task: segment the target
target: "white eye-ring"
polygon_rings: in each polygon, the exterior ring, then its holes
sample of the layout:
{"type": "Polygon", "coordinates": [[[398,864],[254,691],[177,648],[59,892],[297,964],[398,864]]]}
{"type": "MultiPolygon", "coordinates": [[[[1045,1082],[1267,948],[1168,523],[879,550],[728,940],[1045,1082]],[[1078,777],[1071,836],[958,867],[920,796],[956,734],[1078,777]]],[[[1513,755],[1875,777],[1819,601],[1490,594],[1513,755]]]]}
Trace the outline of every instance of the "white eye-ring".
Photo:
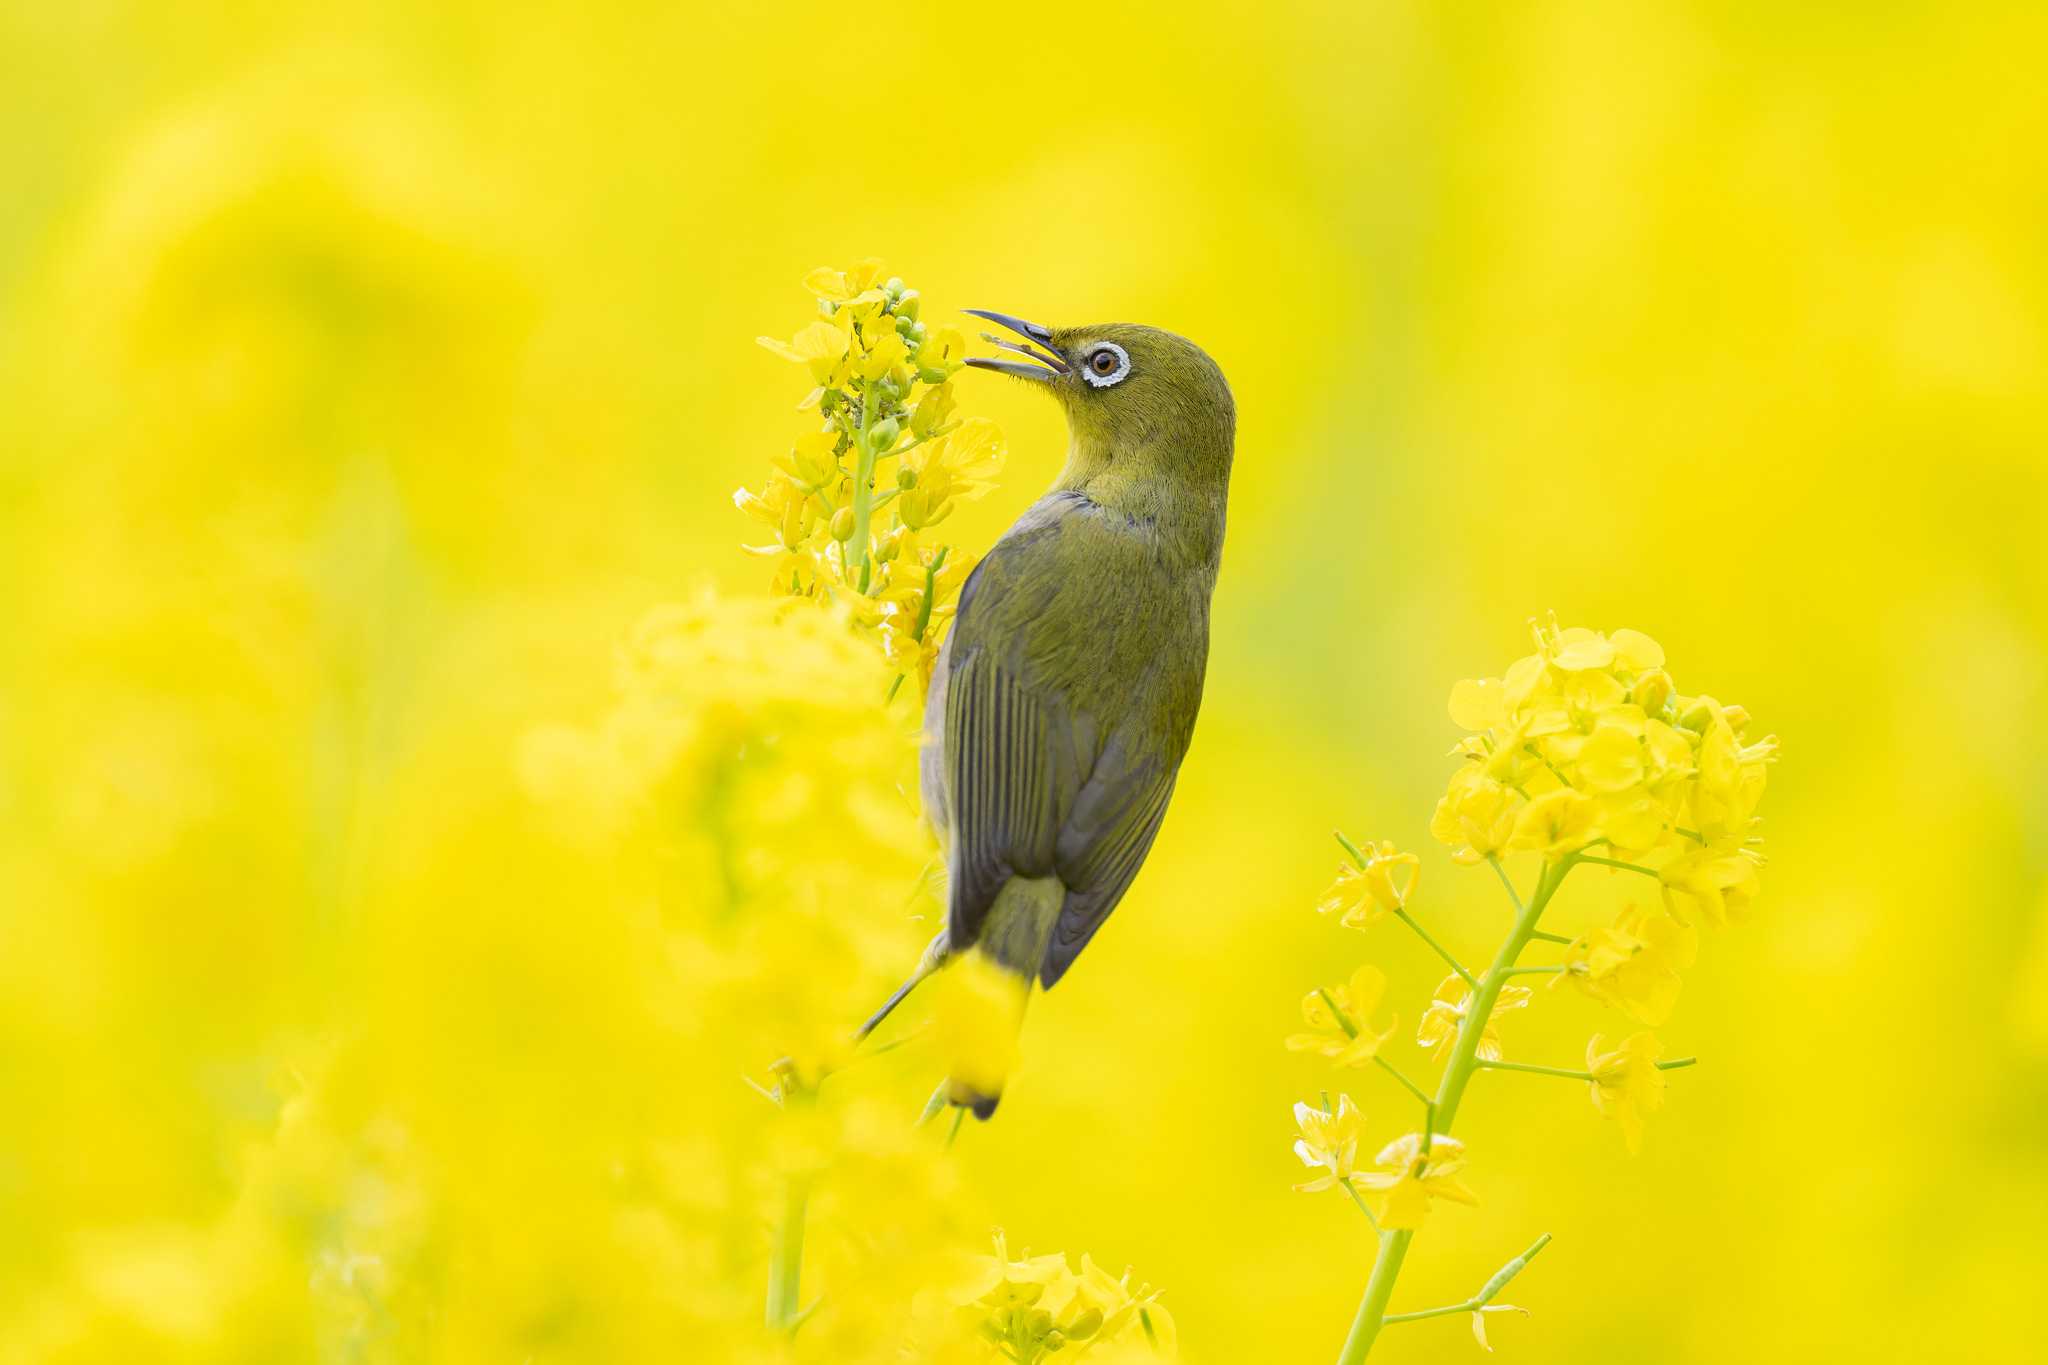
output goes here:
{"type": "Polygon", "coordinates": [[[1102,342],[1095,345],[1084,359],[1083,376],[1091,386],[1102,388],[1112,386],[1127,377],[1131,369],[1131,362],[1128,353],[1115,343],[1102,342]]]}

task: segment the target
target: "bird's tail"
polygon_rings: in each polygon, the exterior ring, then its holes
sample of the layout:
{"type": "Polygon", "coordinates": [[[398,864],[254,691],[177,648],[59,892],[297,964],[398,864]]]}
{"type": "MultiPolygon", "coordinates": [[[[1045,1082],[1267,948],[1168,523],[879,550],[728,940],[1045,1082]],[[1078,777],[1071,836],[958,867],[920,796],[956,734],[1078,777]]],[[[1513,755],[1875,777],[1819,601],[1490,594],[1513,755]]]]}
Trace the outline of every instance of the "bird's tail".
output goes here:
{"type": "Polygon", "coordinates": [[[943,969],[935,1013],[938,1033],[948,1068],[945,1100],[986,1120],[994,1113],[1014,1064],[1025,1006],[1044,957],[1046,944],[1064,902],[1065,888],[1057,878],[1014,879],[1006,883],[985,916],[976,943],[957,954],[944,930],[932,939],[911,975],[856,1032],[856,1040],[866,1038],[922,981],[943,969]]]}
{"type": "Polygon", "coordinates": [[[947,1100],[985,1120],[995,1112],[1016,1059],[1018,1039],[1033,980],[1039,973],[1048,940],[1064,903],[1065,887],[1056,877],[1010,879],[1002,888],[984,918],[974,946],[956,957],[942,980],[937,1016],[948,1067],[947,1100]]]}
{"type": "Polygon", "coordinates": [[[1017,1045],[1032,979],[999,962],[978,946],[959,956],[941,979],[936,1014],[939,1036],[947,1066],[946,1102],[972,1111],[978,1120],[994,1114],[1016,1060],[1017,1045]]]}

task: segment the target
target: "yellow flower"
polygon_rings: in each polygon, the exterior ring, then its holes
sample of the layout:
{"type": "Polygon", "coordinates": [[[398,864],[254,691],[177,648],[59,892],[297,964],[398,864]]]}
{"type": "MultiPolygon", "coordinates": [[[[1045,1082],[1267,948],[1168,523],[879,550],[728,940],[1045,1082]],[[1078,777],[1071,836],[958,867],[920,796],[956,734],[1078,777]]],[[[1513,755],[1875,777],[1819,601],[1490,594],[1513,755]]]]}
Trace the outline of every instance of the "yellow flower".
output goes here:
{"type": "Polygon", "coordinates": [[[916,438],[928,438],[943,427],[956,406],[956,397],[949,383],[940,383],[927,391],[920,399],[913,410],[909,425],[910,430],[916,438]]]}
{"type": "Polygon", "coordinates": [[[1617,1007],[1644,1024],[1660,1025],[1668,1019],[1681,989],[1680,971],[1693,965],[1697,953],[1698,932],[1657,909],[1643,909],[1632,905],[1624,909],[1611,926],[1591,931],[1573,942],[1564,952],[1566,971],[1551,983],[1568,982],[1593,998],[1617,1007]]]}
{"type": "Polygon", "coordinates": [[[883,279],[881,262],[869,259],[846,271],[821,268],[805,278],[825,317],[804,327],[788,342],[762,337],[762,346],[809,367],[819,386],[799,405],[822,416],[824,425],[770,459],[775,469],[759,494],[743,489],[734,495],[740,508],[777,529],[775,544],[743,547],[773,559],[770,576],[773,592],[840,604],[896,670],[926,691],[972,555],[953,553],[930,537],[963,499],[979,498],[992,489],[1006,457],[998,430],[983,418],[957,419],[948,378],[961,364],[965,345],[957,329],[931,329],[918,319],[920,297],[896,278],[883,279]],[[879,475],[863,482],[849,468],[849,452],[879,475]]]}
{"type": "Polygon", "coordinates": [[[830,384],[849,350],[849,340],[844,331],[828,322],[816,321],[799,330],[789,343],[765,336],[757,338],[758,344],[784,358],[807,366],[816,384],[823,386],[830,384]]]}
{"type": "Polygon", "coordinates": [[[1074,1303],[1081,1307],[1078,1313],[1070,1311],[1062,1321],[1063,1333],[1068,1342],[1108,1343],[1122,1339],[1145,1339],[1156,1356],[1172,1357],[1177,1349],[1177,1330],[1171,1314],[1160,1301],[1160,1291],[1143,1282],[1133,1286],[1129,1267],[1121,1277],[1112,1277],[1083,1252],[1081,1273],[1076,1283],[1074,1303]]]}
{"type": "Polygon", "coordinates": [[[1698,780],[1693,792],[1693,808],[1697,831],[1710,840],[1745,832],[1765,786],[1767,764],[1775,759],[1778,743],[1772,736],[1753,746],[1742,746],[1726,716],[1709,697],[1700,700],[1714,712],[1701,736],[1698,757],[1698,780]]]}
{"type": "Polygon", "coordinates": [[[917,363],[922,371],[946,376],[958,370],[964,362],[966,340],[960,331],[951,327],[931,329],[917,352],[917,363]]]}
{"type": "MultiPolygon", "coordinates": [[[[1433,1001],[1423,1013],[1416,1040],[1420,1046],[1433,1049],[1433,1060],[1443,1060],[1454,1045],[1458,1028],[1469,1012],[1474,995],[1462,978],[1454,974],[1445,977],[1436,989],[1433,1001]]],[[[1486,1060],[1498,1060],[1503,1053],[1496,1023],[1503,1013],[1526,1007],[1531,998],[1530,988],[1510,983],[1503,987],[1481,1032],[1475,1055],[1486,1060]]]]}
{"type": "Polygon", "coordinates": [[[996,1345],[1010,1359],[1034,1363],[1072,1346],[1076,1355],[1121,1342],[1145,1342],[1152,1356],[1172,1358],[1178,1345],[1174,1321],[1150,1284],[1133,1284],[1130,1270],[1114,1278],[1084,1252],[1078,1274],[1061,1253],[1011,1259],[1001,1230],[995,1233],[995,1255],[975,1257],[949,1296],[964,1311],[978,1340],[996,1345]]]}
{"type": "Polygon", "coordinates": [[[1664,899],[1673,916],[1687,924],[1696,916],[1719,928],[1746,916],[1758,893],[1757,856],[1749,848],[1724,846],[1700,847],[1665,866],[1659,875],[1664,888],[1664,899]]]}
{"type": "Polygon", "coordinates": [[[1598,802],[1570,788],[1559,788],[1537,797],[1525,806],[1517,817],[1508,848],[1540,852],[1553,862],[1583,849],[1600,837],[1602,809],[1598,802]]]}
{"type": "Polygon", "coordinates": [[[1367,842],[1359,850],[1364,856],[1363,865],[1344,864],[1317,907],[1318,913],[1340,913],[1340,922],[1347,927],[1363,929],[1390,912],[1404,908],[1406,899],[1412,894],[1419,874],[1419,859],[1415,854],[1397,852],[1391,841],[1367,842]]]}
{"type": "Polygon", "coordinates": [[[860,379],[872,383],[906,362],[910,353],[903,339],[896,331],[888,330],[865,340],[854,367],[854,372],[860,379]]]}
{"type": "MultiPolygon", "coordinates": [[[[1437,809],[1431,830],[1467,863],[1503,848],[1541,852],[1555,861],[1604,839],[1620,859],[1653,866],[1694,853],[1687,839],[1729,849],[1749,843],[1768,768],[1778,753],[1775,738],[1745,744],[1748,713],[1705,696],[1678,695],[1658,642],[1639,632],[1560,628],[1554,616],[1531,624],[1537,651],[1514,662],[1501,677],[1463,680],[1451,690],[1452,721],[1470,732],[1452,751],[1466,760],[1437,809]]],[[[1731,865],[1705,870],[1688,863],[1686,893],[1712,898],[1717,877],[1738,885],[1738,900],[1753,890],[1753,878],[1731,865]]]]}
{"type": "Polygon", "coordinates": [[[1433,837],[1452,848],[1453,860],[1463,863],[1477,863],[1505,848],[1514,831],[1519,809],[1526,804],[1516,792],[1485,774],[1475,762],[1454,772],[1446,793],[1437,804],[1430,826],[1433,837]]]}
{"type": "Polygon", "coordinates": [[[1454,684],[1449,701],[1449,712],[1454,723],[1465,730],[1478,732],[1506,726],[1508,718],[1504,687],[1500,679],[1464,680],[1454,684]]]}
{"type": "Polygon", "coordinates": [[[1294,1115],[1300,1135],[1292,1149],[1305,1166],[1320,1172],[1315,1178],[1294,1187],[1298,1192],[1315,1192],[1356,1181],[1355,1160],[1364,1120],[1348,1095],[1340,1094],[1335,1110],[1329,1113],[1299,1101],[1294,1107],[1294,1115]]]}
{"type": "Polygon", "coordinates": [[[1465,1163],[1463,1143],[1445,1135],[1433,1135],[1426,1161],[1423,1155],[1421,1134],[1412,1132],[1385,1146],[1375,1159],[1376,1170],[1356,1175],[1353,1182],[1375,1194],[1377,1220],[1383,1229],[1419,1229],[1435,1198],[1471,1205],[1478,1203],[1477,1197],[1455,1176],[1465,1163]]]}
{"type": "Polygon", "coordinates": [[[1600,723],[1579,748],[1574,760],[1576,785],[1583,790],[1598,794],[1623,792],[1642,783],[1646,766],[1645,756],[1640,736],[1643,718],[1631,708],[1616,707],[1614,723],[1600,723]],[[1623,721],[1628,713],[1633,713],[1634,730],[1623,721]]]}
{"type": "Polygon", "coordinates": [[[997,427],[986,419],[969,418],[938,437],[905,451],[898,476],[899,494],[894,507],[905,525],[919,531],[943,520],[951,511],[957,498],[977,499],[991,490],[1007,456],[997,427]]]}
{"type": "Polygon", "coordinates": [[[1311,1051],[1330,1059],[1339,1067],[1362,1066],[1370,1062],[1399,1023],[1393,1019],[1384,1031],[1374,1032],[1370,1022],[1385,993],[1388,979],[1372,965],[1362,965],[1354,972],[1347,984],[1310,991],[1302,1001],[1303,1016],[1311,1031],[1292,1035],[1285,1040],[1289,1051],[1311,1051]]]}
{"type": "Polygon", "coordinates": [[[820,492],[834,485],[846,476],[837,453],[838,438],[835,432],[827,430],[807,434],[797,440],[785,454],[771,458],[771,463],[801,488],[809,492],[820,492]]]}
{"type": "Polygon", "coordinates": [[[1593,1077],[1590,1089],[1592,1103],[1601,1115],[1614,1118],[1620,1125],[1630,1153],[1640,1151],[1644,1117],[1661,1107],[1666,1085],[1664,1074],[1655,1066],[1662,1049],[1652,1034],[1639,1031],[1610,1050],[1605,1035],[1594,1035],[1587,1048],[1587,1068],[1593,1077]]]}
{"type": "Polygon", "coordinates": [[[879,286],[885,264],[878,258],[867,258],[844,271],[821,267],[810,272],[803,281],[805,287],[822,300],[835,305],[841,305],[863,299],[871,293],[877,300],[882,297],[879,286]]]}

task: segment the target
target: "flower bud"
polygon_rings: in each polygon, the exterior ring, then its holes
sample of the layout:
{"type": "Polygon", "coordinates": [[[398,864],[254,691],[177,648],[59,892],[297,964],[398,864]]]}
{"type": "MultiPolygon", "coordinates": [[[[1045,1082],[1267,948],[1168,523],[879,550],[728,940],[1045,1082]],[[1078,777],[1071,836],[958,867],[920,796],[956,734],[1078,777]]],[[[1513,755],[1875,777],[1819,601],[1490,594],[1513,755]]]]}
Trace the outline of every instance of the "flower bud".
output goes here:
{"type": "Polygon", "coordinates": [[[918,472],[906,464],[897,470],[897,484],[899,488],[906,491],[915,487],[918,479],[918,472]]]}
{"type": "Polygon", "coordinates": [[[926,367],[919,370],[918,375],[919,379],[926,384],[933,385],[944,383],[950,377],[948,372],[942,369],[926,367]]]}
{"type": "Polygon", "coordinates": [[[913,332],[917,325],[911,317],[898,314],[895,321],[895,330],[907,339],[912,336],[913,332]]]}
{"type": "Polygon", "coordinates": [[[895,311],[899,317],[905,317],[915,320],[918,316],[920,304],[920,295],[916,289],[906,289],[897,303],[895,311]]]}
{"type": "Polygon", "coordinates": [[[1630,698],[1647,716],[1656,717],[1661,715],[1674,693],[1674,686],[1668,674],[1663,669],[1651,669],[1636,679],[1631,690],[1630,698]]]}
{"type": "Polygon", "coordinates": [[[853,533],[854,525],[853,513],[851,507],[841,507],[834,513],[830,526],[831,533],[834,540],[844,542],[850,539],[853,533]]]}
{"type": "Polygon", "coordinates": [[[884,418],[872,427],[869,434],[870,444],[877,453],[886,452],[894,446],[900,435],[900,424],[893,418],[884,418]]]}
{"type": "Polygon", "coordinates": [[[900,277],[892,277],[884,283],[883,292],[888,304],[892,307],[901,299],[907,289],[900,277]]]}

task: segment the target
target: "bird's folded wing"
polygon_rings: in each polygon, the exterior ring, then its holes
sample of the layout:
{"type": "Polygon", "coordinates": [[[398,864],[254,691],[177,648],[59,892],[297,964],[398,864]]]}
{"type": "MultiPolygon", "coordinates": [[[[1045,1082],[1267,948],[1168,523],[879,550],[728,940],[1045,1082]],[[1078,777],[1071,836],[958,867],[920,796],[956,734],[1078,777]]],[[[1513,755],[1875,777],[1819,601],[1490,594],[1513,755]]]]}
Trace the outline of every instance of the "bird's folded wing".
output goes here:
{"type": "Polygon", "coordinates": [[[948,933],[955,946],[975,943],[990,907],[1010,877],[1043,877],[1053,872],[1060,811],[1076,788],[1067,724],[1058,701],[1028,688],[987,649],[959,649],[957,640],[945,700],[946,797],[950,805],[951,879],[948,933]]]}
{"type": "Polygon", "coordinates": [[[1125,894],[1155,839],[1172,793],[1175,773],[1155,749],[1149,757],[1134,757],[1122,734],[1111,738],[1063,822],[1055,844],[1055,870],[1069,890],[1040,969],[1040,980],[1048,990],[1066,971],[1125,894]]]}

